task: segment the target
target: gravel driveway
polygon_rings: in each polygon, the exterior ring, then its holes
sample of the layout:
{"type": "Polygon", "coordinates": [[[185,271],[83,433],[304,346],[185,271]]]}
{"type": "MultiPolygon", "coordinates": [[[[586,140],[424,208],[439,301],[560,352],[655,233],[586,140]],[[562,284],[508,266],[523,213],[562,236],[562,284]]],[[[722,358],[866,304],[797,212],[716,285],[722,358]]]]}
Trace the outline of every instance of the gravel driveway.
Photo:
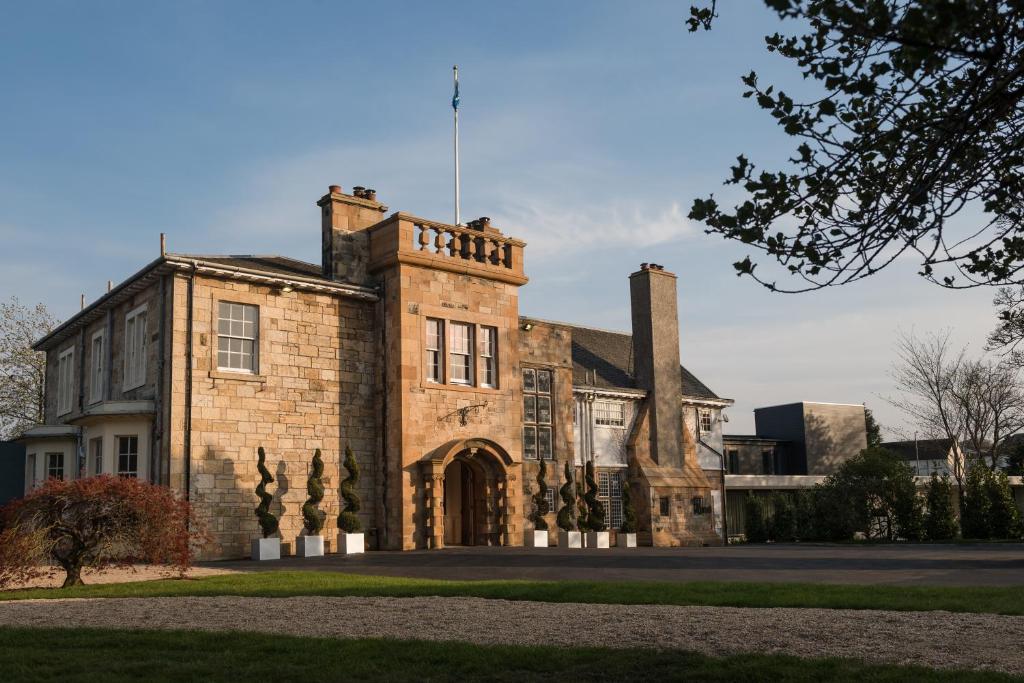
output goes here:
{"type": "Polygon", "coordinates": [[[338,598],[313,596],[288,598],[194,597],[39,600],[0,603],[0,626],[91,627],[224,631],[234,630],[333,637],[384,637],[405,639],[454,640],[485,644],[586,645],[631,648],[685,649],[713,655],[746,652],[781,653],[807,657],[838,656],[877,662],[924,665],[939,668],[988,669],[1024,675],[1024,617],[977,614],[852,610],[564,604],[467,598],[338,598]]]}

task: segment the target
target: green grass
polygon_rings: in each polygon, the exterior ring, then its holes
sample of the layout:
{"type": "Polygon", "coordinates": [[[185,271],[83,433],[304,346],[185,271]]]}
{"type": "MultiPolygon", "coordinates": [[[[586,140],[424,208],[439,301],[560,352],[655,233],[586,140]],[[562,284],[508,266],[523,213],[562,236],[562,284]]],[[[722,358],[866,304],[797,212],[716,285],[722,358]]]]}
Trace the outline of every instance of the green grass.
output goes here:
{"type": "Polygon", "coordinates": [[[419,641],[339,640],[241,633],[165,632],[116,630],[0,629],[0,671],[5,682],[38,681],[267,681],[397,680],[468,681],[484,679],[498,681],[589,681],[593,680],[764,681],[1005,681],[1020,680],[1005,675],[963,671],[940,671],[918,667],[871,665],[844,659],[805,659],[776,655],[738,655],[719,658],[684,652],[627,651],[602,648],[578,648],[491,646],[419,641]]]}
{"type": "Polygon", "coordinates": [[[452,581],[305,571],[270,571],[228,575],[189,580],[165,580],[75,587],[67,589],[41,589],[0,592],[0,600],[39,598],[96,598],[219,595],[285,597],[306,595],[411,597],[416,596],[467,596],[514,600],[619,604],[705,605],[749,607],[807,607],[920,611],[939,610],[974,613],[1024,615],[1024,590],[1020,587],[871,586],[827,584],[711,582],[674,583],[664,582],[544,581],[510,580],[476,581],[452,581]]]}

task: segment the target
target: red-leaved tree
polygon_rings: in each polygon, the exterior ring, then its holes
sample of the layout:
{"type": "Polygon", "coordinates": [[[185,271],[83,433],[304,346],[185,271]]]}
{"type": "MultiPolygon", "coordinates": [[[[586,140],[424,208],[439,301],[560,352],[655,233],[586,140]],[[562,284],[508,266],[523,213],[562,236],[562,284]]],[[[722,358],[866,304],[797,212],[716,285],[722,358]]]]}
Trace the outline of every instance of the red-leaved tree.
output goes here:
{"type": "Polygon", "coordinates": [[[12,502],[0,513],[0,541],[7,549],[0,549],[0,586],[42,576],[52,564],[61,567],[66,572],[65,587],[82,584],[81,571],[86,567],[97,569],[141,563],[170,565],[184,573],[192,562],[194,548],[203,536],[188,502],[176,496],[166,487],[133,479],[105,475],[70,481],[52,479],[23,498],[12,502]]]}

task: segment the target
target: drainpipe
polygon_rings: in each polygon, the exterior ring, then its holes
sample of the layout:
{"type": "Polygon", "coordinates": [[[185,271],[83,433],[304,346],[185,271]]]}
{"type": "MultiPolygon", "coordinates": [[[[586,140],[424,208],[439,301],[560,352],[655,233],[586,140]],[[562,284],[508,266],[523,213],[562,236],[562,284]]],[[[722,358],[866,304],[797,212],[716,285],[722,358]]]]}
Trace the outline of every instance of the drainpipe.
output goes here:
{"type": "Polygon", "coordinates": [[[184,416],[185,500],[191,500],[191,429],[192,405],[193,361],[194,294],[194,283],[198,265],[196,261],[192,261],[192,270],[189,276],[187,287],[187,320],[186,343],[186,357],[185,412],[184,416]]]}

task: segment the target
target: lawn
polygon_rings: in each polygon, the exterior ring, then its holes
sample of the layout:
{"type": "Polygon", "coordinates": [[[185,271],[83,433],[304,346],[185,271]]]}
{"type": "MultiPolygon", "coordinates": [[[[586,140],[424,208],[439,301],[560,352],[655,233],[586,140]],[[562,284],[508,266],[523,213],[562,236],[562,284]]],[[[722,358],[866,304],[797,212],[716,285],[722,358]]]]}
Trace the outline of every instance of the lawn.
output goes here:
{"type": "Polygon", "coordinates": [[[356,680],[411,680],[460,681],[484,679],[498,681],[565,680],[834,681],[1004,681],[1021,680],[1001,674],[959,671],[939,671],[917,667],[871,665],[844,659],[807,660],[780,655],[741,655],[718,658],[683,652],[637,652],[600,648],[577,648],[490,646],[419,641],[347,640],[237,633],[169,632],[42,629],[0,629],[0,667],[4,681],[224,681],[257,680],[291,681],[356,680]]]}
{"type": "Polygon", "coordinates": [[[0,600],[39,598],[98,598],[176,596],[247,596],[284,597],[308,595],[409,597],[414,596],[466,596],[514,600],[616,604],[646,604],[757,607],[807,607],[919,611],[942,610],[957,612],[1024,615],[1024,589],[1018,587],[873,586],[822,584],[702,582],[682,583],[656,582],[555,581],[510,580],[490,581],[453,581],[306,571],[266,571],[184,580],[165,580],[75,587],[67,589],[40,589],[0,592],[0,600]]]}

